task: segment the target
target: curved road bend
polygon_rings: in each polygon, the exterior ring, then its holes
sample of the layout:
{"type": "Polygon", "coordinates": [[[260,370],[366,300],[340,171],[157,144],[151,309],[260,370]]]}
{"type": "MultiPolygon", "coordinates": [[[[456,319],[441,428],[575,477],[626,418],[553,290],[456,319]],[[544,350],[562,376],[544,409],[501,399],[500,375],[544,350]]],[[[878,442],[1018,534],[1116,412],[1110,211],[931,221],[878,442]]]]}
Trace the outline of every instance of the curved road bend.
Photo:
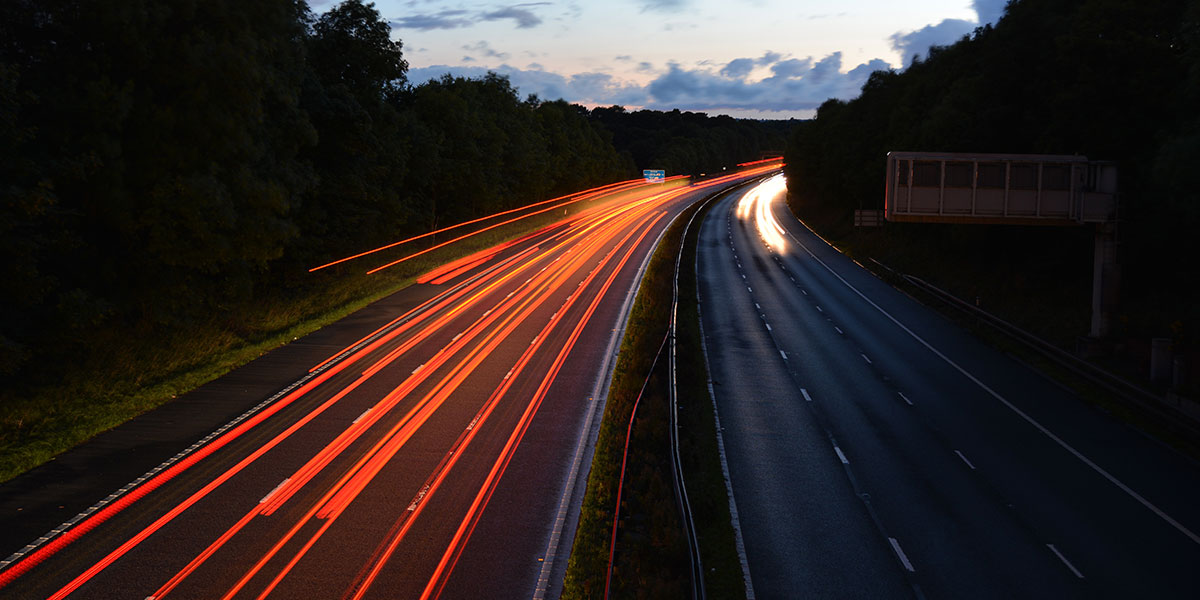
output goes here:
{"type": "MultiPolygon", "coordinates": [[[[320,354],[341,356],[304,384],[283,394],[122,498],[145,494],[108,518],[100,518],[125,500],[119,499],[0,571],[3,598],[525,598],[554,592],[564,570],[604,390],[620,330],[642,266],[664,228],[686,205],[715,190],[692,187],[664,193],[646,187],[519,241],[426,278],[438,293],[406,295],[391,317],[406,314],[376,336],[340,352],[378,325],[363,327],[320,354]]],[[[253,364],[239,371],[240,383],[261,379],[276,382],[259,388],[281,390],[294,380],[295,365],[256,372],[253,364]]],[[[165,459],[190,444],[182,441],[133,451],[165,459]]],[[[130,428],[154,428],[152,412],[130,428]]],[[[89,504],[106,496],[110,489],[94,490],[89,504]]],[[[21,498],[8,496],[4,506],[20,505],[21,498]]],[[[18,547],[31,539],[8,540],[4,544],[18,547]]],[[[263,391],[246,409],[271,395],[263,391]]],[[[207,391],[224,389],[219,379],[207,391]]],[[[66,508],[72,515],[89,505],[66,508]]]]}
{"type": "Polygon", "coordinates": [[[819,239],[789,213],[780,187],[756,205],[752,192],[732,195],[715,206],[703,224],[697,261],[703,326],[734,496],[738,508],[753,591],[758,598],[831,597],[854,598],[1196,598],[1200,590],[1200,467],[1171,449],[1084,405],[1073,394],[1007,355],[982,344],[935,313],[878,280],[819,239]]]}

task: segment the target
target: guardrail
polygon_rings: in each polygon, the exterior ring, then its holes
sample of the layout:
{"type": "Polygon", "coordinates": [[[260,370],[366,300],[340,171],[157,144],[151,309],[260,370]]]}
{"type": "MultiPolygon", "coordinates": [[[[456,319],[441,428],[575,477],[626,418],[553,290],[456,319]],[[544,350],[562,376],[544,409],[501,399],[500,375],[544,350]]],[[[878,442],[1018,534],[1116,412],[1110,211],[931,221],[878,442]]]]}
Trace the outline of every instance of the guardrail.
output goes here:
{"type": "Polygon", "coordinates": [[[669,361],[669,421],[674,485],[678,504],[687,535],[692,574],[692,597],[696,600],[703,600],[706,596],[703,565],[698,538],[684,480],[682,461],[679,448],[678,429],[678,402],[676,368],[677,355],[676,346],[676,334],[679,297],[679,273],[690,229],[696,218],[711,201],[741,188],[760,182],[769,175],[764,175],[730,187],[706,197],[692,215],[682,232],[680,247],[676,258],[673,282],[673,295],[670,315],[669,338],[670,342],[669,361]]]}
{"type": "Polygon", "coordinates": [[[950,306],[959,310],[1030,348],[1061,367],[1128,403],[1133,404],[1169,421],[1172,426],[1200,436],[1200,424],[1195,417],[1170,405],[1162,396],[1103,369],[1060,348],[1037,336],[913,275],[900,273],[872,258],[873,263],[887,270],[917,288],[950,306]]]}
{"type": "Polygon", "coordinates": [[[691,573],[692,599],[704,600],[706,596],[702,559],[694,519],[683,476],[683,470],[678,437],[678,404],[676,368],[676,332],[679,291],[679,271],[688,234],[695,219],[709,202],[742,187],[758,182],[768,176],[764,175],[731,186],[704,198],[689,219],[682,232],[674,270],[672,300],[668,330],[661,343],[632,408],[627,429],[614,510],[604,594],[605,600],[610,597],[612,575],[622,493],[632,427],[642,397],[664,349],[669,341],[669,434],[670,438],[673,485],[688,544],[691,573]]]}

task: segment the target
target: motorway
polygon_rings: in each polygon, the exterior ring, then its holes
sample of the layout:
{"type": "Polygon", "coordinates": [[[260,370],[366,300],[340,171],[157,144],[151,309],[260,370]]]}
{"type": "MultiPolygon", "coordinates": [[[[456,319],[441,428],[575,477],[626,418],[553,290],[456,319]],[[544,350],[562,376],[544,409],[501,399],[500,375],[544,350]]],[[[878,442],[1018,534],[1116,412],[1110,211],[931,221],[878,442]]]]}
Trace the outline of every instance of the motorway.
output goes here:
{"type": "Polygon", "coordinates": [[[706,195],[751,176],[749,172],[688,187],[629,186],[549,228],[432,271],[416,285],[339,324],[295,342],[0,488],[5,551],[17,553],[0,565],[0,596],[7,598],[553,598],[561,582],[616,348],[642,270],[659,236],[682,209],[706,195]],[[125,463],[156,466],[128,487],[84,485],[96,471],[142,472],[143,466],[120,468],[125,463]],[[186,435],[215,414],[232,416],[228,423],[186,435]],[[46,536],[13,539],[34,526],[46,536]],[[83,514],[58,528],[63,515],[83,514]]]}
{"type": "Polygon", "coordinates": [[[1013,358],[980,342],[934,312],[882,282],[809,231],[786,209],[782,179],[770,186],[728,196],[713,206],[702,226],[697,261],[702,321],[717,411],[751,590],[755,598],[1197,598],[1200,590],[1200,465],[1084,403],[1069,391],[1013,358]]]}

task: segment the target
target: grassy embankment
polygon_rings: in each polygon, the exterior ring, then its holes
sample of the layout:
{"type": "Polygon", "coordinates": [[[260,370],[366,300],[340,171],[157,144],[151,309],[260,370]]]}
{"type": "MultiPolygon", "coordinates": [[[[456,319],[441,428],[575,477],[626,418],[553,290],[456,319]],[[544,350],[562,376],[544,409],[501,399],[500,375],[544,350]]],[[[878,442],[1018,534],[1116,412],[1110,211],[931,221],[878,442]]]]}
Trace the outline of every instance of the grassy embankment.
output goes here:
{"type": "MultiPolygon", "coordinates": [[[[616,492],[626,431],[635,399],[650,373],[633,425],[619,523],[611,591],[613,597],[681,598],[689,596],[689,563],[685,535],[673,492],[669,448],[669,399],[666,349],[651,373],[651,367],[668,327],[675,263],[684,227],[697,204],[681,215],[667,231],[647,267],[623,339],[595,449],[582,510],[564,586],[563,598],[602,598],[604,594],[616,492]]],[[[745,590],[736,553],[725,488],[716,445],[715,428],[700,339],[693,264],[701,213],[689,232],[680,270],[677,345],[680,449],[702,555],[708,595],[715,598],[745,597],[745,590]]]]}
{"type": "MultiPolygon", "coordinates": [[[[232,306],[208,320],[183,329],[132,331],[116,328],[90,332],[89,346],[96,350],[72,363],[59,365],[56,383],[24,389],[7,385],[0,396],[0,482],[8,480],[101,433],[223,375],[271,350],[338,320],[415,282],[417,276],[446,262],[523,235],[563,219],[564,212],[552,211],[488,231],[368,277],[366,264],[374,266],[429,246],[406,246],[369,258],[312,274],[312,281],[299,289],[282,292],[267,290],[245,304],[232,306]]],[[[567,216],[628,196],[620,193],[600,202],[567,206],[567,216]]]]}

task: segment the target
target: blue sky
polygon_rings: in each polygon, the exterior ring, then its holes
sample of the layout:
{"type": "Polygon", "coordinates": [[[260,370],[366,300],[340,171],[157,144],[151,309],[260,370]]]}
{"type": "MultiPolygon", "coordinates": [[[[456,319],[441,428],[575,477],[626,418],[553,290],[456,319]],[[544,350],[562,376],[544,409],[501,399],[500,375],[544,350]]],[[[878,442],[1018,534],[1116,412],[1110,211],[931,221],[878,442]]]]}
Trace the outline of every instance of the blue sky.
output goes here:
{"type": "MultiPolygon", "coordinates": [[[[561,99],[590,106],[619,104],[629,108],[678,109],[756,118],[806,118],[828,97],[853,98],[872,70],[901,67],[933,44],[948,44],[1000,15],[1007,0],[924,0],[915,3],[890,0],[645,0],[490,2],[441,0],[375,0],[376,9],[392,24],[393,38],[401,40],[410,68],[409,77],[415,84],[448,73],[477,77],[491,70],[508,76],[522,95],[535,94],[544,99],[561,99]]],[[[313,11],[322,12],[337,2],[312,1],[313,11]]]]}

